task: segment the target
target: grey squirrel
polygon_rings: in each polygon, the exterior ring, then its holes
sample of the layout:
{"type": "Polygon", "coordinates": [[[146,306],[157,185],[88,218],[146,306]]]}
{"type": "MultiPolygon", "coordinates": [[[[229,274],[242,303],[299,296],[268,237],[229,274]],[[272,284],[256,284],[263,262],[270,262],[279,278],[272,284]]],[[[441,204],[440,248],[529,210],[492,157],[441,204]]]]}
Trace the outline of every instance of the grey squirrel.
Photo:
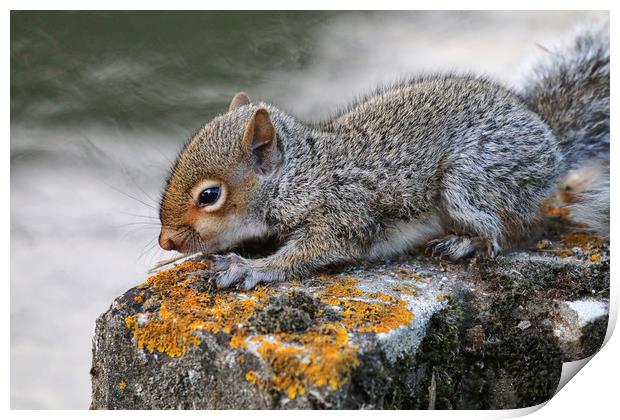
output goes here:
{"type": "Polygon", "coordinates": [[[606,231],[609,217],[609,34],[603,29],[582,32],[569,49],[550,53],[549,62],[540,65],[522,92],[515,92],[483,77],[467,75],[420,76],[378,90],[358,100],[323,123],[304,123],[268,103],[252,103],[243,92],[234,97],[227,112],[206,124],[184,146],[170,174],[160,205],[161,231],[159,241],[162,249],[211,254],[219,288],[236,284],[246,290],[263,283],[302,277],[329,265],[354,263],[362,260],[387,258],[425,244],[432,253],[454,261],[476,255],[493,259],[512,238],[523,233],[540,217],[541,205],[573,171],[597,165],[606,169],[577,193],[575,213],[588,220],[588,200],[595,200],[591,208],[597,213],[595,230],[606,231]],[[283,245],[271,255],[250,260],[236,254],[218,255],[245,241],[270,236],[279,238],[283,245]]]}

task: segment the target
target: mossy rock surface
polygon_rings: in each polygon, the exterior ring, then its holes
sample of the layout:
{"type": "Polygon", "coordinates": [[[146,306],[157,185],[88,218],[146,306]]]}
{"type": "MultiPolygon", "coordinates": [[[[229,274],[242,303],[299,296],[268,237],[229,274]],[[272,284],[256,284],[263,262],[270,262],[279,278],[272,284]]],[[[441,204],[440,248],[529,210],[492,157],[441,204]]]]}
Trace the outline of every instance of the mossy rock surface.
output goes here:
{"type": "Polygon", "coordinates": [[[209,261],[188,261],[151,276],[147,281],[117,298],[97,320],[93,342],[92,409],[231,408],[399,408],[416,409],[515,408],[534,405],[549,400],[557,387],[563,362],[589,356],[599,348],[606,331],[609,285],[609,256],[607,243],[593,237],[568,235],[534,246],[527,252],[509,253],[492,262],[469,261],[450,265],[415,255],[388,264],[370,265],[293,282],[261,286],[250,292],[214,290],[209,261]]]}

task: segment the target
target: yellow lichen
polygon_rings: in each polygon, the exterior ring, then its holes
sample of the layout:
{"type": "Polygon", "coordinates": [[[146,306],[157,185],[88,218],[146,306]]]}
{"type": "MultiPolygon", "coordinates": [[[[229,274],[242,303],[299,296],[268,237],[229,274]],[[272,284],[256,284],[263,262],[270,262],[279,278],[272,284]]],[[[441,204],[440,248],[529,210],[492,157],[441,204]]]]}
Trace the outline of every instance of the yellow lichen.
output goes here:
{"type": "Polygon", "coordinates": [[[245,341],[245,336],[241,334],[236,334],[231,337],[230,344],[229,344],[231,348],[246,348],[247,346],[246,342],[245,341]]]}
{"type": "MultiPolygon", "coordinates": [[[[124,323],[133,333],[138,348],[165,353],[172,357],[183,356],[190,347],[200,344],[200,333],[230,334],[229,348],[253,352],[269,365],[273,377],[261,380],[255,371],[245,373],[245,379],[254,385],[269,386],[292,399],[304,394],[311,387],[329,386],[334,390],[348,381],[351,369],[359,365],[357,356],[358,346],[350,341],[350,333],[385,333],[411,322],[414,316],[407,306],[407,302],[396,295],[378,292],[368,293],[357,287],[360,281],[349,277],[322,277],[323,284],[315,290],[321,303],[334,307],[340,317],[338,321],[320,320],[326,310],[321,309],[315,315],[319,320],[307,330],[298,332],[275,332],[260,334],[248,328],[248,322],[255,312],[266,306],[269,301],[269,289],[263,287],[241,294],[237,291],[201,292],[194,284],[201,275],[208,274],[209,264],[205,262],[186,262],[151,276],[144,285],[138,286],[142,290],[140,297],[147,293],[150,301],[159,302],[159,310],[153,313],[127,316],[124,323]]],[[[403,282],[393,290],[412,296],[416,288],[409,281],[420,277],[414,274],[399,274],[403,282]]],[[[246,359],[238,359],[242,364],[246,359]]]]}
{"type": "Polygon", "coordinates": [[[254,385],[257,384],[259,378],[255,371],[248,371],[245,376],[246,380],[249,382],[254,385]]]}
{"type": "Polygon", "coordinates": [[[368,298],[372,299],[376,299],[388,302],[392,302],[396,300],[396,298],[390,295],[383,293],[379,292],[375,292],[368,295],[368,298]]]}
{"type": "Polygon", "coordinates": [[[361,290],[355,286],[357,279],[343,278],[343,285],[339,284],[340,279],[330,280],[336,284],[328,284],[320,299],[324,303],[341,308],[342,322],[345,328],[359,332],[376,333],[384,333],[403,325],[409,324],[413,318],[413,314],[407,307],[406,301],[383,293],[370,293],[365,296],[361,290]],[[369,301],[368,299],[380,299],[380,302],[369,301]]]}
{"type": "Polygon", "coordinates": [[[600,248],[606,240],[599,236],[587,233],[581,232],[575,232],[568,234],[562,235],[562,242],[565,246],[570,247],[579,247],[585,250],[591,250],[594,248],[600,248]]]}
{"type": "Polygon", "coordinates": [[[361,290],[355,287],[359,282],[358,280],[348,277],[340,278],[331,278],[327,276],[322,276],[321,279],[326,285],[324,291],[324,295],[336,297],[340,297],[344,296],[349,297],[361,296],[363,294],[361,290]]]}
{"type": "Polygon", "coordinates": [[[391,303],[371,303],[351,300],[343,303],[345,309],[340,313],[344,317],[343,322],[346,327],[362,333],[385,333],[403,325],[409,325],[413,319],[413,314],[407,307],[406,302],[401,300],[391,303]]]}
{"type": "Polygon", "coordinates": [[[416,288],[414,285],[410,284],[402,284],[402,285],[395,287],[392,288],[393,291],[404,294],[408,296],[415,296],[416,292],[416,288]]]}
{"type": "Polygon", "coordinates": [[[118,388],[122,391],[124,391],[127,385],[124,379],[121,378],[118,384],[118,388]]]}
{"type": "Polygon", "coordinates": [[[128,316],[125,320],[126,326],[132,330],[138,347],[152,352],[156,350],[175,357],[185,354],[189,346],[200,344],[200,339],[196,332],[201,331],[213,333],[223,332],[229,333],[240,324],[246,322],[253,314],[258,302],[264,304],[266,300],[266,291],[261,287],[247,294],[245,298],[241,298],[237,292],[220,293],[214,296],[208,293],[201,293],[189,287],[196,280],[193,276],[185,277],[185,275],[208,268],[208,264],[199,262],[185,262],[176,267],[159,273],[147,279],[147,284],[160,294],[162,302],[157,316],[151,316],[143,326],[139,325],[136,315],[128,316]]]}
{"type": "MultiPolygon", "coordinates": [[[[594,255],[598,254],[597,250],[602,247],[605,242],[605,238],[585,232],[575,232],[563,235],[561,241],[565,248],[559,250],[557,253],[560,257],[567,257],[573,255],[573,248],[578,247],[587,254],[594,255]]],[[[601,257],[599,253],[598,257],[590,258],[590,260],[595,262],[600,261],[601,257]]]]}
{"type": "Polygon", "coordinates": [[[418,281],[421,277],[419,274],[405,269],[403,268],[398,268],[391,270],[393,274],[394,274],[400,278],[406,280],[414,279],[418,281]]]}
{"type": "Polygon", "coordinates": [[[357,357],[357,346],[350,344],[347,331],[344,327],[333,324],[327,324],[318,331],[308,331],[300,333],[281,333],[269,338],[265,337],[258,348],[259,355],[270,364],[273,372],[272,381],[275,389],[285,392],[290,399],[304,394],[308,385],[313,385],[317,387],[328,386],[334,390],[348,381],[350,369],[359,365],[357,357]]]}
{"type": "Polygon", "coordinates": [[[598,262],[602,259],[601,254],[597,253],[590,255],[589,260],[592,262],[598,262]]]}

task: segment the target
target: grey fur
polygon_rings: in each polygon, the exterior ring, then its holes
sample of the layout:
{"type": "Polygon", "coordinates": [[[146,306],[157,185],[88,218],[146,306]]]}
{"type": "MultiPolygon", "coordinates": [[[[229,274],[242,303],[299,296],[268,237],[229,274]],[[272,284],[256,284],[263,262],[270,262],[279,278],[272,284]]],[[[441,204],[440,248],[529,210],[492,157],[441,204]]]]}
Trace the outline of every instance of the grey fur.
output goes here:
{"type": "Polygon", "coordinates": [[[609,127],[610,113],[610,67],[609,30],[605,25],[598,28],[591,28],[581,31],[569,47],[548,52],[547,57],[536,66],[521,95],[528,105],[546,121],[555,135],[566,158],[567,165],[572,168],[594,158],[609,160],[610,131],[609,127]]]}
{"type": "MultiPolygon", "coordinates": [[[[601,148],[597,142],[602,141],[601,122],[594,128],[561,128],[559,142],[547,125],[517,94],[487,79],[473,76],[441,75],[415,78],[383,88],[355,102],[328,121],[317,124],[304,123],[269,104],[254,103],[236,108],[207,124],[185,148],[170,178],[162,204],[162,224],[173,225],[173,213],[178,211],[167,199],[168,194],[179,196],[203,177],[240,177],[252,168],[251,159],[239,151],[244,128],[256,110],[266,108],[277,133],[279,166],[270,174],[260,176],[247,201],[247,207],[240,224],[266,226],[265,233],[280,237],[285,244],[274,255],[249,261],[234,255],[217,257],[221,288],[239,282],[246,290],[257,283],[304,276],[327,265],[394,255],[437,238],[430,246],[449,259],[460,259],[476,252],[494,257],[515,232],[522,232],[537,218],[541,202],[552,193],[577,152],[572,146],[577,136],[570,133],[595,132],[596,138],[587,137],[586,150],[596,154],[601,148]]],[[[553,128],[553,115],[543,114],[553,128]]],[[[592,120],[582,117],[583,124],[591,124],[592,120]]]]}
{"type": "Polygon", "coordinates": [[[589,227],[600,234],[609,235],[609,169],[610,147],[610,47],[608,23],[598,27],[581,30],[569,47],[549,52],[545,60],[537,65],[521,94],[526,103],[545,120],[552,130],[565,157],[567,169],[572,170],[578,169],[586,165],[597,165],[603,169],[595,175],[599,178],[589,180],[590,188],[578,194],[579,202],[571,207],[571,214],[574,220],[589,227]]]}

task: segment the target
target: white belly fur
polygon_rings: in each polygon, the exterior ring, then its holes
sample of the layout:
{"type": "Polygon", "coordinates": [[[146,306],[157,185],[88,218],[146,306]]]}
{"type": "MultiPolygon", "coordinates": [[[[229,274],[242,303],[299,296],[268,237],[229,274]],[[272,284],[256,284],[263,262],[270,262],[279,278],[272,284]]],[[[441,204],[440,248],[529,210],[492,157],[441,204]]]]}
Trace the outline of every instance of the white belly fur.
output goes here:
{"type": "Polygon", "coordinates": [[[387,229],[385,238],[373,244],[368,254],[369,259],[385,259],[399,255],[417,246],[423,245],[430,240],[442,234],[443,229],[438,216],[431,216],[426,221],[420,222],[399,222],[387,229]]]}

